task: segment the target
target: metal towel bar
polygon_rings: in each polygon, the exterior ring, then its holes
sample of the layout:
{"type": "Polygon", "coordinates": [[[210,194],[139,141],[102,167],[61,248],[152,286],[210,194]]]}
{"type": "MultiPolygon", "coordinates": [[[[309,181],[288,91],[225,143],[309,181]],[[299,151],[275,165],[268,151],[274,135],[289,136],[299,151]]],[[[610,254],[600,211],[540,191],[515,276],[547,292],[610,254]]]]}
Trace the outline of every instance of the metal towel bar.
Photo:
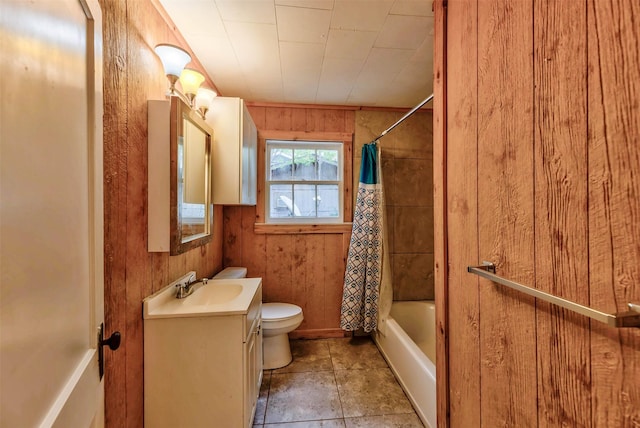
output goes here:
{"type": "Polygon", "coordinates": [[[634,303],[628,303],[629,311],[620,312],[613,314],[605,313],[550,294],[503,278],[495,274],[496,270],[494,264],[490,262],[484,262],[479,266],[468,266],[467,271],[492,281],[506,286],[542,300],[575,312],[606,324],[613,327],[640,327],[640,304],[634,303]]]}

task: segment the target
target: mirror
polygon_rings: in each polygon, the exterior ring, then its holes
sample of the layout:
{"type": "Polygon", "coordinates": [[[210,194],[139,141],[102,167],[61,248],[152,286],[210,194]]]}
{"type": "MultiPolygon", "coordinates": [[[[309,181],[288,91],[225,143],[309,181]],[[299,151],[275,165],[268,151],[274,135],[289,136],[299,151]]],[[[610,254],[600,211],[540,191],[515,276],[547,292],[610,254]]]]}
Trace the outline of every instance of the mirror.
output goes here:
{"type": "Polygon", "coordinates": [[[178,97],[171,97],[170,149],[171,155],[171,190],[170,194],[171,204],[171,236],[170,255],[176,255],[205,244],[211,241],[213,228],[213,209],[211,191],[211,152],[212,130],[199,115],[178,97]]]}

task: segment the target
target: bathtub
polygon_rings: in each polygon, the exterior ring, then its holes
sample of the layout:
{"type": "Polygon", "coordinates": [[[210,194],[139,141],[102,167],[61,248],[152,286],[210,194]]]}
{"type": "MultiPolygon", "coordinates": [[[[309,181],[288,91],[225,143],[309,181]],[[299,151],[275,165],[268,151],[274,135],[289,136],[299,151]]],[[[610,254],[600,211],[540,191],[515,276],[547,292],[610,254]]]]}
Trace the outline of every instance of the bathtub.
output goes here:
{"type": "Polygon", "coordinates": [[[423,423],[428,427],[436,427],[436,380],[435,357],[435,306],[433,301],[398,301],[393,303],[390,315],[386,322],[386,332],[383,336],[379,331],[374,334],[375,342],[410,400],[423,423]]]}

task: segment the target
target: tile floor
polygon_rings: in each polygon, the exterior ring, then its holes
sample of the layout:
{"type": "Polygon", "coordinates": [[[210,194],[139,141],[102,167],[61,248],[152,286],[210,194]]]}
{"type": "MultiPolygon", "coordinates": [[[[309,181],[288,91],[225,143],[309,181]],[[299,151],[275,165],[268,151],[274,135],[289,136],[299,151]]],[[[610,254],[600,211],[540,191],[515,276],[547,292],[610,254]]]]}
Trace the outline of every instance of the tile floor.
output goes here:
{"type": "Polygon", "coordinates": [[[291,341],[293,362],[284,368],[265,371],[253,428],[402,428],[423,427],[406,396],[372,340],[367,337],[291,341]]]}

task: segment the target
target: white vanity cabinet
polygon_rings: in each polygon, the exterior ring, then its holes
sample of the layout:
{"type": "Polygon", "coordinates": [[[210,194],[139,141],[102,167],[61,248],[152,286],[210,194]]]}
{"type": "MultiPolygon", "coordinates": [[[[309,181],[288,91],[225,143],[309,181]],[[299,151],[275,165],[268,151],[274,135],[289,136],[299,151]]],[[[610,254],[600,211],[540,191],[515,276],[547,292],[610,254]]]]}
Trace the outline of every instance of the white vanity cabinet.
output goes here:
{"type": "MultiPolygon", "coordinates": [[[[245,340],[243,346],[243,359],[244,367],[243,374],[244,392],[243,396],[244,408],[244,426],[248,428],[252,427],[253,421],[255,414],[263,373],[262,338],[261,318],[262,306],[262,293],[260,288],[256,294],[247,314],[245,322],[245,340]]],[[[229,378],[230,382],[234,379],[229,378]]]]}
{"type": "MultiPolygon", "coordinates": [[[[170,309],[161,308],[144,319],[144,365],[145,427],[162,428],[186,427],[193,428],[204,427],[248,428],[252,426],[262,378],[262,339],[261,322],[262,290],[260,281],[246,309],[232,313],[191,313],[187,316],[164,316],[170,309]]],[[[188,301],[188,297],[165,304],[177,307],[188,301]]],[[[211,281],[205,287],[215,287],[215,281],[211,281]]]]}
{"type": "Polygon", "coordinates": [[[256,126],[243,100],[235,97],[215,97],[209,109],[206,121],[213,129],[213,204],[232,205],[255,205],[257,190],[257,131],[256,126]]]}

